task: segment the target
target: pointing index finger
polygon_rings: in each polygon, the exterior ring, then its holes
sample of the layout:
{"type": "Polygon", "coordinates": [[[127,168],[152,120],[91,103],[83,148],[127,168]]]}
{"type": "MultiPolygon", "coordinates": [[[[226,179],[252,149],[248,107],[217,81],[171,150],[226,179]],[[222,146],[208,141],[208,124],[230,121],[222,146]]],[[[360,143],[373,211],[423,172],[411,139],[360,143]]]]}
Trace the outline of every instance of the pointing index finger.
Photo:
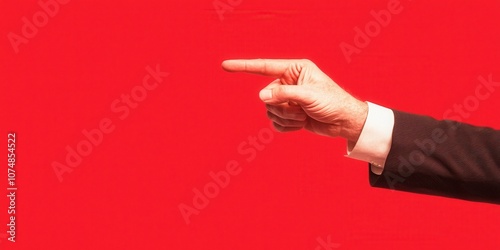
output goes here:
{"type": "Polygon", "coordinates": [[[223,61],[222,66],[223,69],[230,72],[241,72],[257,74],[263,75],[267,76],[278,77],[282,76],[289,67],[294,60],[270,59],[238,59],[236,60],[229,60],[223,61]]]}

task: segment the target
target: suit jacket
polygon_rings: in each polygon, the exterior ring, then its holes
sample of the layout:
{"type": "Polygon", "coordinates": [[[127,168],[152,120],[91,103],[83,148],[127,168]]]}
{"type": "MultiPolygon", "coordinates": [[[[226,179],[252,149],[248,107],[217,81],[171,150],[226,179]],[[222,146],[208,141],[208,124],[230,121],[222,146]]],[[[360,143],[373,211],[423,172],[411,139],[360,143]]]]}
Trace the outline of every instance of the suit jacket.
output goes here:
{"type": "Polygon", "coordinates": [[[430,117],[410,114],[394,110],[395,120],[391,149],[381,175],[376,175],[370,171],[369,178],[372,186],[412,192],[444,196],[468,200],[500,204],[500,131],[484,127],[477,127],[453,121],[439,121],[430,117]]]}

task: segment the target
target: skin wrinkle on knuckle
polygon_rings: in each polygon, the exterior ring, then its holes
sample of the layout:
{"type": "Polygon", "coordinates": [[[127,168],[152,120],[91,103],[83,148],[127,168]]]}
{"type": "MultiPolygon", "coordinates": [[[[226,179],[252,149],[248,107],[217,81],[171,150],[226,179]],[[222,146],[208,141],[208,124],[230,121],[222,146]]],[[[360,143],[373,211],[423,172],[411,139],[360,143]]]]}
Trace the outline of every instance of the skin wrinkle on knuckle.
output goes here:
{"type": "Polygon", "coordinates": [[[298,70],[297,68],[298,74],[297,84],[302,85],[305,81],[308,69],[308,67],[304,66],[299,66],[298,70]]]}
{"type": "Polygon", "coordinates": [[[263,73],[267,72],[267,68],[268,67],[267,63],[268,65],[267,61],[262,59],[263,61],[262,73],[263,73]]]}

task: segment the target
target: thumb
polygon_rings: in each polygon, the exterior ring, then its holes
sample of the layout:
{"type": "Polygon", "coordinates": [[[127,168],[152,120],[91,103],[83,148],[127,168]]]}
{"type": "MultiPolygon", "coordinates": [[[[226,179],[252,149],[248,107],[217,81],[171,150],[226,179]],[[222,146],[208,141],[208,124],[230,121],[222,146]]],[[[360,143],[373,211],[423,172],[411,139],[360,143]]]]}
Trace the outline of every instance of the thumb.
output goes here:
{"type": "Polygon", "coordinates": [[[296,103],[300,105],[307,105],[311,103],[311,96],[309,90],[303,86],[299,85],[279,85],[273,88],[265,88],[260,91],[259,96],[262,101],[269,104],[278,104],[287,102],[291,101],[296,103]]]}

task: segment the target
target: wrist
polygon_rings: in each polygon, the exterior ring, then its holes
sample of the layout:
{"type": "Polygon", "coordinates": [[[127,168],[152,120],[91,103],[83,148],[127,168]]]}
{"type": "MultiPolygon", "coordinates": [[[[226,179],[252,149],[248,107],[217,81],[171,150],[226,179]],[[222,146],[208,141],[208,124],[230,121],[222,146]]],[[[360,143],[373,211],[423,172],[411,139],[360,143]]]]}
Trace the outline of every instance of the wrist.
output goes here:
{"type": "Polygon", "coordinates": [[[368,112],[368,104],[359,100],[353,98],[354,100],[346,109],[345,113],[345,117],[342,123],[340,132],[340,136],[346,139],[350,142],[355,144],[358,140],[367,118],[368,112]]]}

